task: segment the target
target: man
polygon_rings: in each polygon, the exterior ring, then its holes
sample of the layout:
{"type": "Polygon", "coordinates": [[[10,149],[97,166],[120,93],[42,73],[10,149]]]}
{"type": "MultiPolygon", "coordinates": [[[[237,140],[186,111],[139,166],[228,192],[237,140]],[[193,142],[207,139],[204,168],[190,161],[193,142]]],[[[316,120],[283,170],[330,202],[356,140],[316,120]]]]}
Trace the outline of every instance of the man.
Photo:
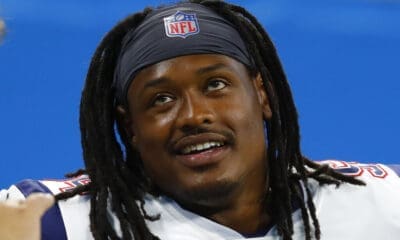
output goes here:
{"type": "Polygon", "coordinates": [[[144,11],[128,17],[109,32],[98,47],[91,62],[82,96],[80,121],[86,170],[71,175],[70,179],[59,181],[24,181],[15,185],[6,193],[24,198],[33,192],[49,192],[56,195],[58,202],[43,218],[42,239],[97,239],[347,239],[387,239],[400,233],[398,202],[400,194],[392,189],[400,186],[400,180],[394,172],[382,165],[367,165],[334,161],[317,164],[302,156],[299,144],[299,132],[296,111],[287,81],[274,47],[266,32],[253,16],[240,7],[217,1],[194,1],[144,11]],[[365,232],[365,224],[374,224],[377,231],[365,232]]]}

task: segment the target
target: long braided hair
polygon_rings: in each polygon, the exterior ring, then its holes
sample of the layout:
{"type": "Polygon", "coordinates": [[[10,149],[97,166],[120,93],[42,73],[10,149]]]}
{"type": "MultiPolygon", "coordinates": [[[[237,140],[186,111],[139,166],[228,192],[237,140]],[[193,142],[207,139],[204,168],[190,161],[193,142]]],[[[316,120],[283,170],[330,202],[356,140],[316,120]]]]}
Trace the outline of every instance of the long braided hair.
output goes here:
{"type": "MultiPolygon", "coordinates": [[[[130,16],[115,26],[103,39],[95,52],[90,65],[81,99],[80,116],[81,138],[86,172],[90,177],[92,183],[55,196],[59,200],[68,198],[83,192],[91,194],[90,227],[95,240],[119,239],[117,234],[107,215],[107,208],[112,210],[119,221],[123,239],[147,240],[159,238],[152,234],[146,224],[145,220],[157,221],[157,216],[149,216],[144,209],[144,195],[150,191],[149,181],[146,176],[139,154],[130,147],[129,141],[117,119],[114,90],[112,85],[115,67],[120,53],[122,39],[130,30],[135,29],[153,9],[147,8],[142,11],[130,16]]],[[[269,184],[266,188],[270,190],[267,208],[276,224],[279,234],[286,240],[290,240],[293,233],[292,210],[291,201],[299,202],[304,225],[305,239],[320,238],[320,229],[311,192],[307,184],[308,179],[313,178],[321,184],[338,184],[346,182],[363,186],[363,182],[336,172],[327,166],[317,164],[302,156],[300,148],[300,139],[297,113],[288,83],[274,46],[267,33],[257,19],[244,8],[221,1],[203,0],[191,0],[190,2],[201,4],[213,10],[233,24],[243,39],[255,63],[255,71],[261,74],[272,112],[272,116],[267,125],[268,150],[267,155],[268,162],[269,184]],[[310,217],[314,227],[312,232],[310,217]]]]}

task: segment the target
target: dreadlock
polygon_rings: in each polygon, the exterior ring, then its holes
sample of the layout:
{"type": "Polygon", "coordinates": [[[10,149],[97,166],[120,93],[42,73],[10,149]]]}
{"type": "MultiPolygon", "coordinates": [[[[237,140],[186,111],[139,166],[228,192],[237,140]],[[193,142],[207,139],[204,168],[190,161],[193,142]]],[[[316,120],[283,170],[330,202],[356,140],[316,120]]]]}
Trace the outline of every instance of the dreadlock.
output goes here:
{"type": "MultiPolygon", "coordinates": [[[[91,195],[90,226],[95,240],[119,239],[107,215],[107,208],[111,209],[118,218],[122,232],[122,239],[149,240],[158,238],[152,234],[146,224],[144,219],[157,220],[158,216],[149,216],[144,209],[144,196],[151,189],[138,153],[130,147],[128,138],[118,122],[115,112],[115,94],[112,86],[114,71],[120,51],[122,40],[129,30],[135,29],[153,9],[147,8],[143,11],[130,16],[115,26],[103,39],[95,52],[90,65],[81,99],[80,116],[81,138],[86,169],[84,170],[90,177],[91,181],[89,185],[79,187],[70,192],[61,193],[56,197],[59,201],[87,191],[91,195]],[[119,144],[117,131],[123,144],[119,144]]],[[[312,239],[312,235],[320,240],[320,229],[311,192],[306,181],[311,178],[322,184],[339,184],[343,182],[360,185],[365,183],[334,171],[326,165],[320,165],[302,156],[300,149],[300,139],[297,113],[289,85],[274,46],[267,33],[255,17],[242,7],[215,0],[190,0],[190,2],[203,5],[215,11],[234,25],[246,44],[255,64],[255,71],[261,74],[272,112],[272,116],[267,125],[268,150],[267,155],[270,180],[264,191],[269,191],[268,210],[275,222],[279,233],[284,240],[290,240],[293,233],[292,210],[291,202],[296,201],[300,204],[306,240],[312,239]],[[314,233],[312,233],[310,218],[314,227],[314,233]]]]}

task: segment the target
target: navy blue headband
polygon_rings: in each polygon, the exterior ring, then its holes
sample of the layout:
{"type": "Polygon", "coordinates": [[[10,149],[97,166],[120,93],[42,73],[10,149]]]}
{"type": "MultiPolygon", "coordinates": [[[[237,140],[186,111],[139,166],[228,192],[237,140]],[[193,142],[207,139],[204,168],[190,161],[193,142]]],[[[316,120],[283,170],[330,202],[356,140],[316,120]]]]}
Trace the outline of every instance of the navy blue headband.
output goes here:
{"type": "Polygon", "coordinates": [[[137,73],[145,67],[159,62],[165,60],[184,55],[199,54],[207,54],[214,53],[226,55],[235,59],[247,66],[252,66],[252,60],[247,50],[246,45],[233,25],[229,22],[210,9],[199,4],[189,3],[181,3],[175,5],[158,9],[150,13],[138,27],[127,33],[123,40],[120,54],[115,71],[114,80],[117,101],[121,104],[126,104],[129,86],[137,73]]]}

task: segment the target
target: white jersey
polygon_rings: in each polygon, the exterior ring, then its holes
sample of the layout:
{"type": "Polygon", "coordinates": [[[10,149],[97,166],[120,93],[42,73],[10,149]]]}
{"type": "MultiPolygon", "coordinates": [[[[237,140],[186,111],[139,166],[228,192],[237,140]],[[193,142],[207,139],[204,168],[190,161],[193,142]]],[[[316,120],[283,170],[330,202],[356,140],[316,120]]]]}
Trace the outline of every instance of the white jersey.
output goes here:
{"type": "MultiPolygon", "coordinates": [[[[355,176],[367,183],[366,187],[343,184],[338,188],[334,186],[320,186],[315,180],[308,180],[311,189],[322,234],[320,239],[327,240],[356,240],[383,239],[387,240],[400,239],[400,179],[395,171],[386,166],[378,164],[361,164],[330,160],[324,162],[340,172],[355,176]]],[[[149,196],[146,199],[145,210],[151,215],[160,214],[161,218],[156,221],[147,221],[148,226],[153,234],[164,240],[202,240],[206,239],[221,240],[238,240],[242,239],[265,240],[272,240],[281,239],[274,225],[260,236],[244,236],[234,230],[219,224],[182,208],[174,201],[165,197],[156,198],[149,196]]],[[[64,201],[60,201],[45,214],[42,220],[42,240],[88,240],[93,239],[89,227],[90,196],[86,195],[80,195],[64,201]]],[[[46,180],[40,181],[26,180],[12,186],[7,190],[0,191],[0,200],[10,199],[23,199],[31,193],[36,192],[45,192],[55,194],[69,190],[79,185],[86,184],[90,181],[86,174],[72,179],[60,180],[46,180]]],[[[300,210],[295,210],[292,215],[294,226],[293,240],[304,239],[303,223],[300,210]]],[[[115,217],[110,213],[115,221],[114,225],[117,232],[120,232],[119,225],[115,217]]]]}

